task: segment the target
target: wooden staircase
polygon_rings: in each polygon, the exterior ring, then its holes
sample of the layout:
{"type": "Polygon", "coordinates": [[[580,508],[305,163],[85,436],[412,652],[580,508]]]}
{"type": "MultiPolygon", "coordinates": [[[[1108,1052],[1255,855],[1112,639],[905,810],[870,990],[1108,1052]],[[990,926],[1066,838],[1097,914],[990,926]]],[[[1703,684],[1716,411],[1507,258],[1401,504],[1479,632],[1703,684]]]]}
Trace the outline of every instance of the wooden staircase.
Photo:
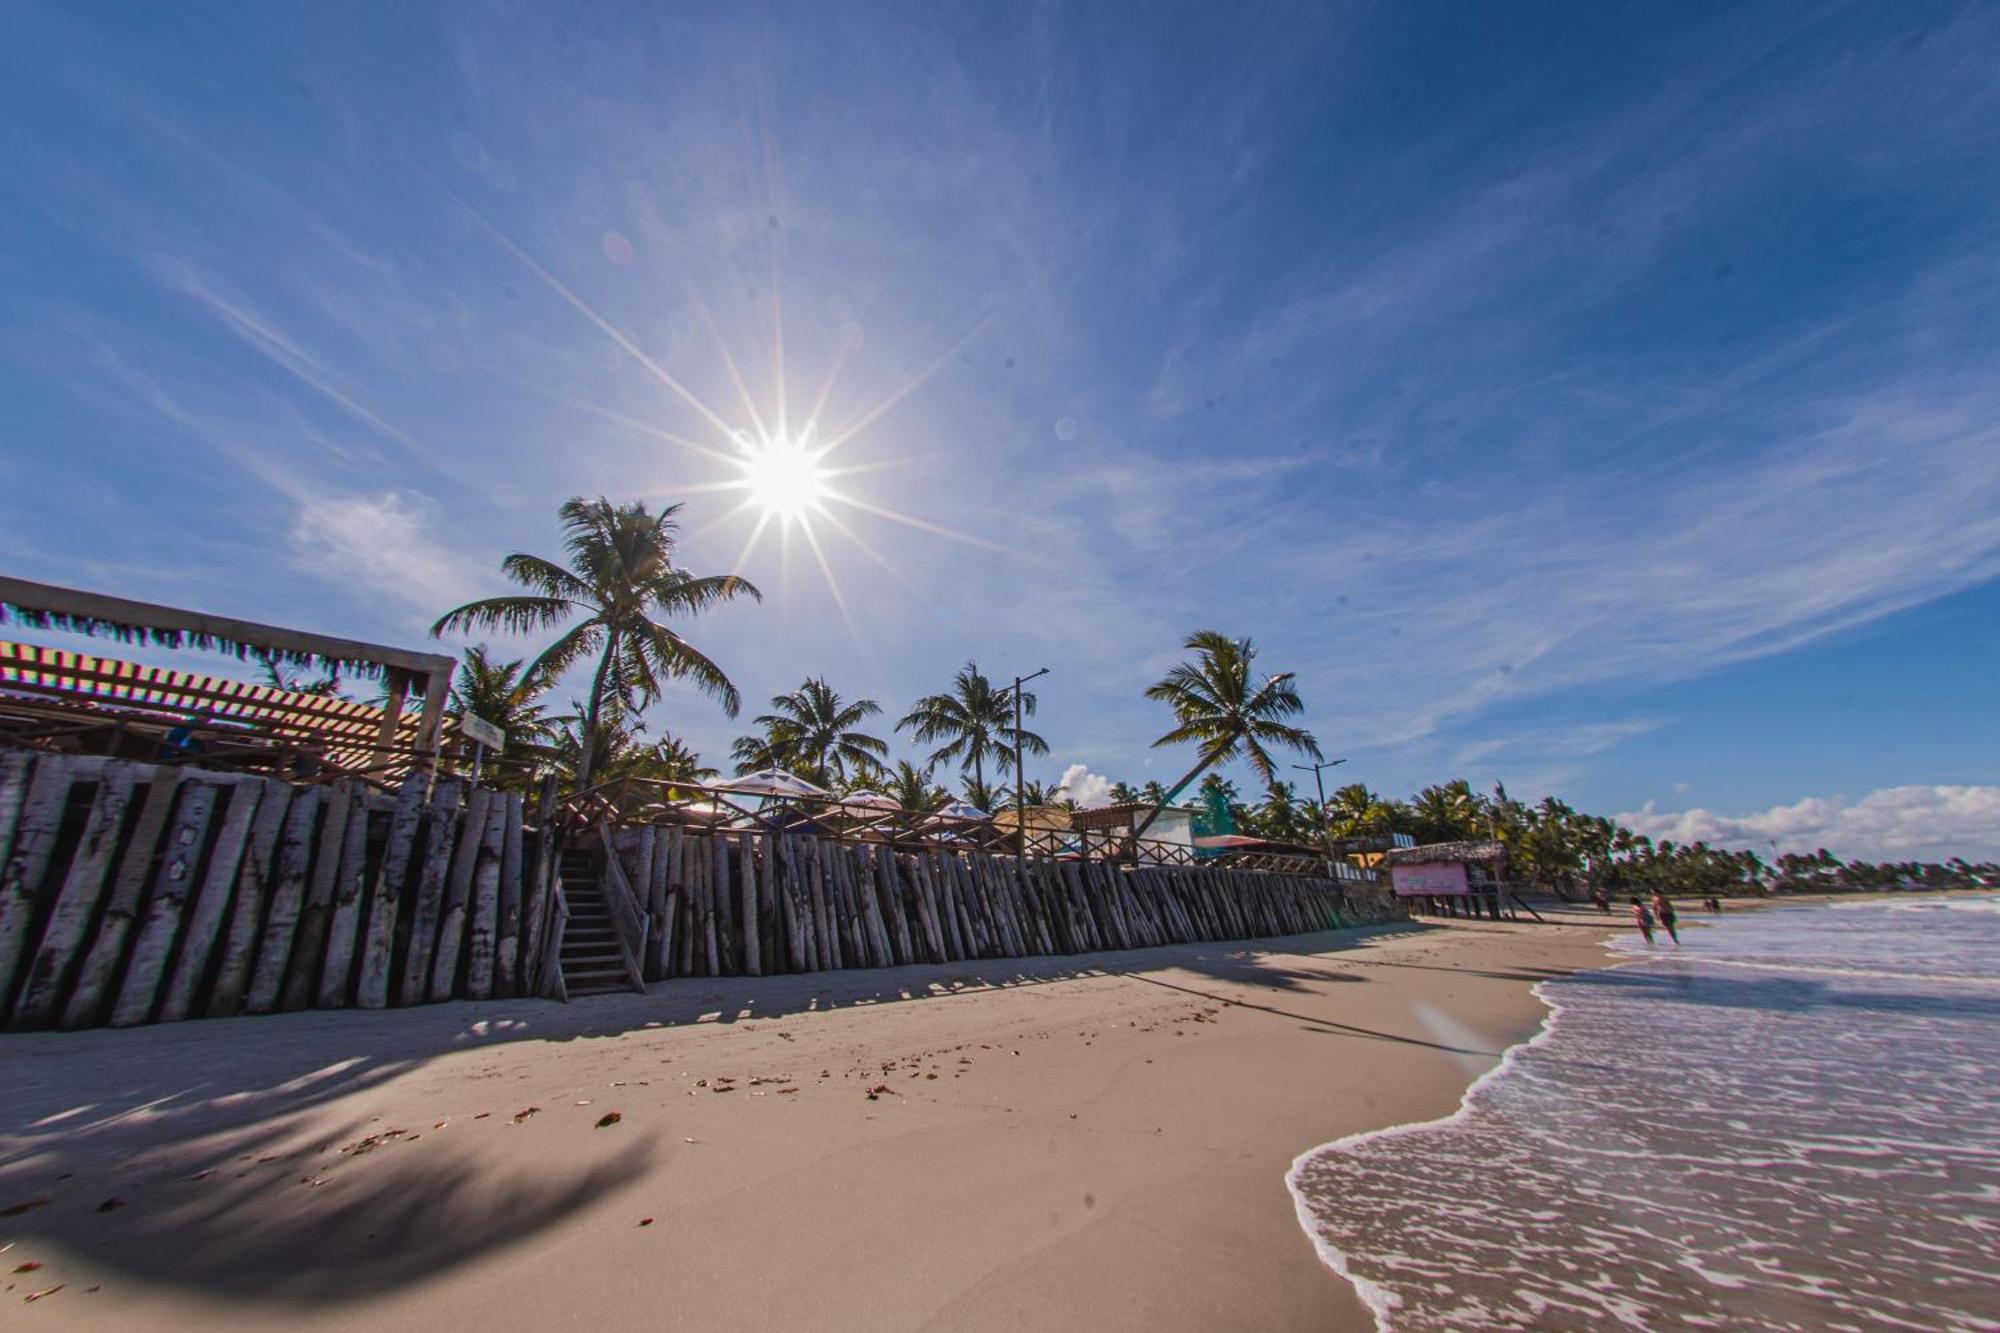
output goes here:
{"type": "Polygon", "coordinates": [[[572,849],[562,852],[560,866],[562,888],[568,911],[559,956],[564,987],[568,998],[621,991],[644,991],[643,982],[619,937],[594,858],[587,850],[572,849]]]}

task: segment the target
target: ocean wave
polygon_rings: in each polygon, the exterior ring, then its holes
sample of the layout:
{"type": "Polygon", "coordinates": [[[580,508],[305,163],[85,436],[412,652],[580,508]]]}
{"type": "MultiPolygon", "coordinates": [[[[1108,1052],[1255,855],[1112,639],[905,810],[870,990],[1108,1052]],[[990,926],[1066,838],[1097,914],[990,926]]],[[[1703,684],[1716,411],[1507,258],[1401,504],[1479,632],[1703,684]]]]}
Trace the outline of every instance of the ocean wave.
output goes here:
{"type": "Polygon", "coordinates": [[[2000,1040],[1974,997],[1994,976],[2000,933],[1977,918],[1941,937],[1937,927],[1883,911],[1870,920],[1810,909],[1731,921],[1693,950],[1657,954],[1535,988],[1550,1011],[1541,1030],[1468,1088],[1450,1117],[1353,1135],[1300,1154],[1286,1175],[1298,1218],[1326,1263],[1353,1284],[1383,1330],[1516,1327],[1820,1328],[1839,1321],[1944,1329],[2000,1327],[1985,1235],[2000,1188],[2000,1130],[1976,1110],[1995,1102],[2000,1040]],[[1754,973],[1804,970],[1816,984],[1774,990],[1754,973]],[[1913,989],[1944,1002],[1906,1011],[1886,1002],[1913,989]],[[1950,971],[1907,971],[1913,957],[1950,971]]]}

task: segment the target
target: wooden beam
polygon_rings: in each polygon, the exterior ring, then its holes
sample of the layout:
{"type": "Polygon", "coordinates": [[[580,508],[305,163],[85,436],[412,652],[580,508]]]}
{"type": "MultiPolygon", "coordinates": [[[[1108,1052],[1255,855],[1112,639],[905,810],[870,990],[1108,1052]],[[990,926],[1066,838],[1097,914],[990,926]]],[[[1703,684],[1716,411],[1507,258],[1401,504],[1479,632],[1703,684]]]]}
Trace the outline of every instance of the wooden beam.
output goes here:
{"type": "Polygon", "coordinates": [[[283,654],[307,654],[332,661],[397,669],[429,681],[441,674],[447,679],[457,663],[452,656],[418,652],[142,602],[0,575],[0,602],[34,613],[92,619],[137,629],[176,632],[283,654]]]}

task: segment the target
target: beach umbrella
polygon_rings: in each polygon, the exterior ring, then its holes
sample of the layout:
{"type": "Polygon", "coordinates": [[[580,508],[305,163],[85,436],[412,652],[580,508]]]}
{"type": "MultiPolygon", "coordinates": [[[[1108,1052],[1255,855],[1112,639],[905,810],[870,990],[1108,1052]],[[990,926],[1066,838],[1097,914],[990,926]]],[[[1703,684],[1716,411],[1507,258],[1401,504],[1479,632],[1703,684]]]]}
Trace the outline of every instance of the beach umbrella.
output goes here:
{"type": "Polygon", "coordinates": [[[901,805],[892,798],[884,794],[866,790],[858,790],[838,798],[839,802],[843,807],[887,811],[901,811],[901,805]]]}
{"type": "Polygon", "coordinates": [[[714,784],[712,790],[767,797],[822,798],[828,795],[826,790],[782,769],[768,768],[743,775],[729,781],[714,784]]]}
{"type": "Polygon", "coordinates": [[[953,800],[933,812],[934,817],[941,819],[960,820],[988,820],[992,818],[990,813],[963,801],[953,800]]]}

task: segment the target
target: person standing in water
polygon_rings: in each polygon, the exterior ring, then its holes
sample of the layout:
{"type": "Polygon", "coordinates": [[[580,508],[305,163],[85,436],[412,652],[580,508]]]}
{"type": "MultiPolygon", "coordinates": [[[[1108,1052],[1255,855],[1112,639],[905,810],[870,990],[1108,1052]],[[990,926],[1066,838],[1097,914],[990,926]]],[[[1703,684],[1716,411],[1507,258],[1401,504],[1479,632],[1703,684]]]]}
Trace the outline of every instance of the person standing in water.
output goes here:
{"type": "Polygon", "coordinates": [[[1653,914],[1638,897],[1632,897],[1631,902],[1635,922],[1650,948],[1654,943],[1653,922],[1653,914]]]}
{"type": "Polygon", "coordinates": [[[1671,902],[1661,890],[1655,890],[1652,901],[1652,912],[1659,924],[1669,935],[1675,945],[1680,945],[1676,924],[1676,912],[1671,902]]]}

